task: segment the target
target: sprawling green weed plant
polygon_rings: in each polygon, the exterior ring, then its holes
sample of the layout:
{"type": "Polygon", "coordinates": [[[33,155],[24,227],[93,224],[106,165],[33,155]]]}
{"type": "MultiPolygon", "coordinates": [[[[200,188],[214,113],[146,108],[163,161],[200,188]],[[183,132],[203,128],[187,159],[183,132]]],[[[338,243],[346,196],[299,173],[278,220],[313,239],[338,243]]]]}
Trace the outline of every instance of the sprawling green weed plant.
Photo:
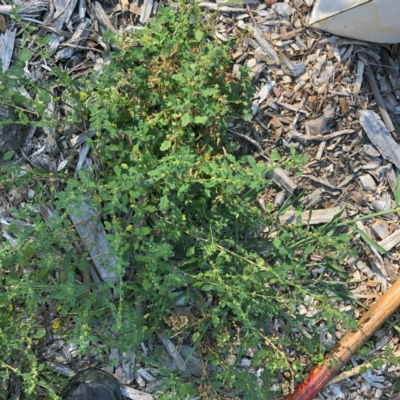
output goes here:
{"type": "MultiPolygon", "coordinates": [[[[244,67],[239,81],[231,76],[233,43],[218,43],[212,39],[213,26],[195,5],[185,4],[177,13],[163,6],[145,29],[132,31],[122,36],[110,35],[106,38],[113,48],[110,61],[101,71],[75,81],[53,64],[54,82],[34,82],[22,73],[32,54],[23,48],[10,70],[1,75],[0,96],[19,110],[22,124],[33,118],[38,126],[51,125],[63,131],[63,126],[78,126],[83,132],[95,131],[96,135],[88,139],[95,162],[91,168],[83,168],[75,179],[69,172],[50,173],[36,168],[28,172],[13,164],[11,152],[7,154],[8,165],[3,164],[2,189],[21,186],[35,190],[35,198],[14,211],[15,220],[4,230],[16,241],[2,241],[0,249],[0,267],[2,283],[0,290],[0,365],[6,377],[13,372],[22,378],[23,391],[29,399],[42,389],[55,398],[43,360],[37,360],[33,351],[50,329],[70,343],[79,343],[81,352],[97,350],[100,356],[112,346],[124,350],[135,347],[161,327],[179,295],[196,308],[195,317],[182,328],[180,336],[201,353],[204,363],[220,368],[201,379],[189,379],[181,372],[171,374],[158,363],[158,353],[137,360],[158,367],[167,385],[158,398],[186,399],[200,391],[216,398],[230,392],[247,399],[275,398],[281,390],[274,384],[283,370],[293,379],[302,377],[303,367],[290,353],[297,348],[319,362],[325,349],[320,345],[316,320],[324,318],[329,330],[345,318],[335,308],[335,301],[347,295],[340,278],[346,277],[340,265],[349,251],[350,236],[336,227],[339,216],[331,223],[320,227],[281,225],[277,217],[297,200],[289,199],[277,214],[270,203],[263,213],[254,201],[272,183],[265,178],[271,167],[249,156],[238,158],[225,132],[229,119],[248,119],[253,85],[244,67]],[[105,227],[119,282],[88,285],[76,280],[78,272],[89,268],[90,260],[86,249],[66,251],[77,238],[68,216],[83,202],[89,202],[105,227]],[[65,119],[57,122],[43,114],[47,103],[57,100],[67,105],[65,119]],[[236,368],[248,348],[254,352],[253,368],[260,376],[236,368]],[[311,298],[317,314],[310,317],[298,315],[297,307],[311,298]],[[45,222],[39,211],[44,204],[51,205],[55,214],[45,222]],[[15,87],[27,89],[32,101],[15,92],[15,87]],[[116,301],[109,295],[112,287],[120,294],[116,301]],[[57,313],[56,320],[45,320],[48,313],[57,313]],[[51,87],[57,81],[59,97],[51,87]],[[204,351],[206,337],[210,343],[208,351],[204,351]],[[272,330],[271,320],[280,322],[272,330]]],[[[293,151],[286,168],[295,168],[303,160],[293,151]]],[[[42,57],[46,57],[45,44],[37,42],[42,57]]]]}

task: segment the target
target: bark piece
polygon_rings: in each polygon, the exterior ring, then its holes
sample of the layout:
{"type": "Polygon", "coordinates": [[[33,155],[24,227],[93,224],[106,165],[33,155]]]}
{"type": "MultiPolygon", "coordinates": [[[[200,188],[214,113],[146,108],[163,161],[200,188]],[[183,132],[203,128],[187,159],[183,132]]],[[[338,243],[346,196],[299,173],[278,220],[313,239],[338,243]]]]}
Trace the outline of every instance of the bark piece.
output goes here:
{"type": "Polygon", "coordinates": [[[97,212],[94,208],[89,206],[91,200],[88,197],[75,212],[69,214],[71,220],[83,243],[88,250],[93,262],[102,281],[107,282],[105,281],[117,282],[119,279],[114,269],[116,265],[116,259],[109,254],[109,243],[106,237],[106,233],[102,223],[98,221],[98,217],[97,212]]]}
{"type": "Polygon", "coordinates": [[[280,60],[276,52],[273,47],[262,35],[261,31],[256,27],[254,27],[253,35],[256,40],[261,47],[266,53],[274,62],[274,63],[278,65],[280,64],[280,60]]]}
{"type": "Polygon", "coordinates": [[[392,122],[381,94],[380,92],[373,73],[372,72],[370,67],[368,65],[367,70],[367,75],[370,87],[374,94],[375,100],[378,106],[379,110],[379,111],[388,131],[391,132],[395,131],[395,129],[392,122]]]}
{"type": "Polygon", "coordinates": [[[356,78],[354,82],[353,88],[353,92],[354,94],[358,94],[360,91],[363,80],[363,76],[365,65],[362,61],[358,61],[357,64],[357,74],[356,78]]]}
{"type": "Polygon", "coordinates": [[[399,243],[400,243],[400,229],[395,231],[390,235],[385,238],[385,239],[380,242],[379,241],[379,245],[383,247],[385,250],[389,251],[399,243]]]}
{"type": "Polygon", "coordinates": [[[400,145],[396,143],[379,116],[375,112],[367,110],[363,110],[359,112],[361,116],[360,121],[361,125],[366,133],[372,144],[376,146],[378,150],[384,158],[396,165],[397,168],[400,168],[400,145]]]}
{"type": "Polygon", "coordinates": [[[395,281],[397,278],[397,273],[395,269],[390,261],[387,257],[384,257],[384,265],[387,276],[393,281],[395,281]]]}
{"type": "Polygon", "coordinates": [[[329,124],[332,120],[334,116],[334,109],[332,105],[328,105],[328,106],[324,108],[323,113],[321,116],[317,118],[312,120],[308,120],[309,135],[313,136],[320,135],[325,133],[329,131],[330,130],[329,125],[329,124]]]}
{"type": "Polygon", "coordinates": [[[145,393],[133,388],[128,386],[120,385],[120,389],[123,396],[129,399],[134,400],[153,400],[154,398],[151,394],[145,393]]]}
{"type": "Polygon", "coordinates": [[[148,20],[151,14],[153,7],[154,1],[152,0],[145,0],[143,4],[141,13],[140,18],[140,22],[143,24],[148,20]]]}
{"type": "Polygon", "coordinates": [[[9,68],[11,60],[15,42],[16,32],[15,30],[6,30],[5,34],[0,35],[0,58],[2,62],[2,69],[4,73],[9,68]]]}
{"type": "Polygon", "coordinates": [[[277,168],[267,173],[266,176],[271,179],[277,184],[281,187],[288,191],[290,193],[294,193],[295,189],[296,191],[297,186],[293,181],[288,175],[285,170],[281,168],[277,168]]]}
{"type": "MultiPolygon", "coordinates": [[[[50,19],[44,23],[54,25],[54,27],[60,30],[62,29],[64,25],[69,23],[72,14],[77,4],[77,0],[56,0],[53,2],[55,9],[54,17],[50,17],[50,19]]],[[[64,37],[56,33],[53,33],[49,45],[49,54],[52,55],[56,52],[60,43],[64,37]]]]}
{"type": "Polygon", "coordinates": [[[105,12],[102,6],[99,2],[94,2],[92,6],[98,20],[103,31],[104,32],[108,30],[112,32],[117,33],[117,30],[114,28],[105,12]]]}
{"type": "MultiPolygon", "coordinates": [[[[180,346],[179,351],[175,345],[165,334],[160,331],[155,331],[158,337],[164,345],[168,353],[173,359],[179,369],[188,371],[193,376],[201,377],[203,373],[203,368],[202,363],[192,354],[187,361],[187,358],[190,354],[192,349],[189,346],[185,345],[180,346]]],[[[175,366],[170,365],[171,369],[175,366]]]]}
{"type": "Polygon", "coordinates": [[[55,60],[66,60],[72,57],[72,56],[79,48],[84,42],[89,35],[92,24],[91,19],[85,18],[79,25],[76,29],[70,40],[69,40],[63,45],[67,47],[59,51],[55,56],[55,60]]]}
{"type": "Polygon", "coordinates": [[[376,219],[371,226],[371,229],[375,235],[379,237],[382,240],[386,238],[388,236],[389,232],[389,227],[387,222],[382,219],[376,219]]]}
{"type": "Polygon", "coordinates": [[[374,179],[368,174],[367,174],[359,177],[359,179],[364,189],[364,190],[369,191],[375,192],[377,187],[376,186],[374,179]]]}
{"type": "MultiPolygon", "coordinates": [[[[311,225],[327,223],[331,222],[334,217],[343,209],[339,206],[328,209],[314,210],[311,211],[311,218],[310,215],[310,211],[305,211],[300,215],[296,217],[295,211],[289,211],[279,217],[280,223],[285,224],[293,224],[299,222],[303,224],[309,224],[311,225]]],[[[345,211],[342,212],[341,219],[345,217],[345,211]]]]}

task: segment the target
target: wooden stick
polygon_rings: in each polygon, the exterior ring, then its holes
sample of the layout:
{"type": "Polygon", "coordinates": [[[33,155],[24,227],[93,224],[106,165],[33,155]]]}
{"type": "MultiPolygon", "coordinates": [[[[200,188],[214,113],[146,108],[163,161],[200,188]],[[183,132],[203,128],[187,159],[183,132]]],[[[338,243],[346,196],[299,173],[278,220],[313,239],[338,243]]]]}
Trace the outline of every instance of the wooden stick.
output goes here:
{"type": "Polygon", "coordinates": [[[295,392],[287,397],[286,400],[313,400],[317,395],[325,386],[340,370],[345,365],[358,349],[362,347],[365,343],[390,316],[400,305],[400,278],[389,289],[370,309],[358,322],[358,330],[355,332],[348,332],[342,339],[336,347],[332,350],[331,354],[326,356],[322,366],[316,366],[305,380],[296,388],[295,392]]]}
{"type": "Polygon", "coordinates": [[[400,98],[400,92],[397,87],[396,77],[394,71],[394,69],[388,64],[390,64],[389,55],[389,51],[386,49],[382,47],[382,52],[381,50],[383,64],[386,68],[386,71],[392,86],[394,92],[397,99],[399,100],[400,98]]]}
{"type": "Polygon", "coordinates": [[[382,118],[389,132],[393,132],[395,129],[393,125],[392,121],[386,108],[386,106],[384,102],[375,79],[374,75],[369,65],[367,63],[366,68],[369,85],[374,95],[375,100],[377,104],[382,118]]]}

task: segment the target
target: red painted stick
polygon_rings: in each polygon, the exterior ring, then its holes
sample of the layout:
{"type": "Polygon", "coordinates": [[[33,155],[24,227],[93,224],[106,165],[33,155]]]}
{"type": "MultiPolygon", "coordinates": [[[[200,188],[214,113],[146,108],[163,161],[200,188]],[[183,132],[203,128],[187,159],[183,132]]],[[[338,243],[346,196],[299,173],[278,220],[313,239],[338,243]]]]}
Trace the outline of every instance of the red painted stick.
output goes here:
{"type": "Polygon", "coordinates": [[[295,392],[287,397],[286,400],[313,400],[317,395],[325,386],[340,370],[345,365],[358,349],[362,347],[365,343],[400,305],[400,279],[398,279],[387,291],[369,310],[358,322],[358,330],[354,332],[348,332],[330,354],[326,356],[323,365],[314,367],[308,377],[296,388],[295,392]]]}

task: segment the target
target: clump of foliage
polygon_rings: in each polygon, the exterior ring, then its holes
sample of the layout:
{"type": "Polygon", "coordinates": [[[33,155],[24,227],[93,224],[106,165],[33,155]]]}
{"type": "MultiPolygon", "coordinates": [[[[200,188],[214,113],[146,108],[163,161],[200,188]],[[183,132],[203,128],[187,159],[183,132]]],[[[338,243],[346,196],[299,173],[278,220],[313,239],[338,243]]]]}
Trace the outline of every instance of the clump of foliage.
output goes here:
{"type": "MultiPolygon", "coordinates": [[[[337,218],[330,224],[315,228],[300,225],[284,226],[276,218],[297,200],[288,200],[277,214],[271,204],[263,213],[254,201],[270,184],[265,175],[272,167],[249,156],[238,158],[226,134],[229,118],[248,119],[253,84],[243,67],[240,81],[231,75],[232,43],[218,44],[209,35],[213,28],[195,5],[185,4],[176,12],[162,7],[146,29],[129,32],[123,37],[110,35],[107,39],[114,49],[109,63],[99,72],[75,81],[54,66],[53,70],[62,89],[62,101],[70,106],[62,124],[41,115],[49,101],[59,100],[43,81],[34,83],[19,72],[30,56],[23,49],[12,69],[2,75],[0,91],[11,104],[27,104],[28,100],[15,93],[16,83],[25,86],[33,97],[27,110],[38,119],[37,124],[80,126],[85,132],[96,131],[96,135],[87,139],[97,164],[82,169],[76,179],[66,173],[50,174],[38,169],[22,173],[16,166],[3,167],[2,187],[21,185],[36,190],[36,198],[14,213],[26,224],[10,223],[6,230],[17,242],[3,242],[0,251],[2,286],[0,294],[1,367],[8,373],[12,372],[24,377],[23,389],[30,397],[40,386],[50,391],[44,364],[36,362],[32,349],[45,335],[44,322],[36,318],[50,303],[59,311],[61,323],[53,323],[52,328],[69,342],[79,344],[81,351],[97,348],[100,356],[104,348],[133,349],[162,326],[179,296],[194,305],[198,314],[181,329],[181,336],[200,353],[204,362],[214,366],[215,372],[189,381],[179,372],[172,374],[158,364],[158,352],[142,361],[158,366],[167,379],[162,398],[188,398],[207,387],[215,397],[232,391],[243,398],[274,398],[281,391],[274,384],[280,371],[287,371],[292,378],[302,376],[303,366],[284,349],[300,348],[318,362],[323,354],[316,328],[315,337],[302,335],[306,323],[325,317],[329,330],[343,317],[331,303],[346,294],[338,277],[344,277],[340,264],[349,252],[350,236],[336,229],[337,218]],[[84,252],[73,258],[69,250],[74,232],[68,216],[83,202],[88,202],[97,212],[107,231],[111,254],[118,261],[115,270],[120,282],[98,284],[93,288],[77,281],[74,274],[89,267],[90,257],[84,252]],[[261,376],[236,368],[243,355],[250,347],[255,352],[253,366],[261,376]],[[311,298],[318,313],[311,318],[298,315],[296,305],[311,298]],[[55,214],[45,222],[38,211],[43,203],[51,203],[55,214]],[[266,322],[279,317],[282,331],[277,335],[266,322]],[[103,327],[111,316],[114,322],[106,333],[103,327]],[[110,297],[110,287],[120,294],[116,301],[110,297]],[[207,337],[211,344],[208,351],[201,352],[207,337]]],[[[304,159],[293,152],[285,167],[295,168],[304,159]]],[[[21,109],[21,122],[27,122],[25,112],[21,109]]]]}

